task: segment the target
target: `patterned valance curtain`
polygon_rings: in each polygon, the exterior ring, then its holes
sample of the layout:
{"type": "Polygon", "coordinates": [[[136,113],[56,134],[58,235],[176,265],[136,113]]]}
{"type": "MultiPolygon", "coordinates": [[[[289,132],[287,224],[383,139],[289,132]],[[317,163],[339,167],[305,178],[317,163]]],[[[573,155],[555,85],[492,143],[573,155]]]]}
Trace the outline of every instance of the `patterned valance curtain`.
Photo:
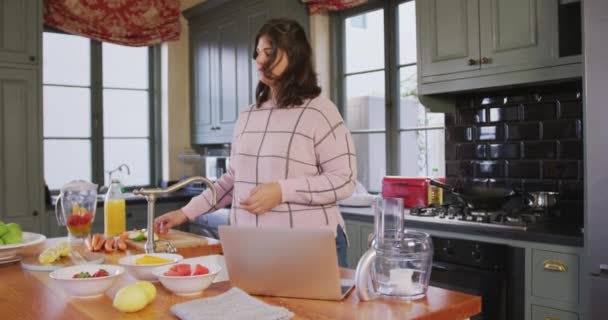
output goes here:
{"type": "Polygon", "coordinates": [[[326,10],[334,11],[346,9],[363,3],[367,2],[367,0],[301,0],[301,2],[307,4],[309,12],[313,14],[326,10]]]}
{"type": "Polygon", "coordinates": [[[101,41],[130,46],[147,46],[166,41],[179,39],[180,31],[180,0],[44,0],[44,23],[50,26],[69,33],[83,36],[101,41]]]}

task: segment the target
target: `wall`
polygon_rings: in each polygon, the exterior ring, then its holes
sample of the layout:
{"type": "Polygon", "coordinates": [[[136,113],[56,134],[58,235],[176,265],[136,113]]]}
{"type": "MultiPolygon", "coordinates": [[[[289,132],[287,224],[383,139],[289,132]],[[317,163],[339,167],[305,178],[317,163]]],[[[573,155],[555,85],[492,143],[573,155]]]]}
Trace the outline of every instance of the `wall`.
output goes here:
{"type": "MultiPolygon", "coordinates": [[[[163,181],[181,179],[183,168],[176,156],[190,148],[190,85],[189,74],[190,70],[189,61],[189,31],[186,18],[181,17],[181,33],[180,40],[164,43],[161,49],[161,92],[162,102],[161,106],[162,112],[162,145],[163,181]]],[[[182,0],[182,11],[200,3],[207,0],[182,0]]]]}
{"type": "Polygon", "coordinates": [[[456,112],[446,116],[446,174],[449,182],[466,181],[476,185],[502,186],[510,188],[522,188],[528,191],[559,191],[561,203],[565,209],[563,213],[576,216],[582,223],[583,199],[583,131],[582,84],[578,82],[521,88],[504,91],[462,95],[458,97],[456,112]]]}

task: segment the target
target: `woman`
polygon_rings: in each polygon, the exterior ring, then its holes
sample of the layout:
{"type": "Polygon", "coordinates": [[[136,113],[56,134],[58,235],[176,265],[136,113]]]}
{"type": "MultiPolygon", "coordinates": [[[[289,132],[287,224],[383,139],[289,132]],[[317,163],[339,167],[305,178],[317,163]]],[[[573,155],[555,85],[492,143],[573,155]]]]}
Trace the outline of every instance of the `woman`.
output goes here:
{"type": "Polygon", "coordinates": [[[354,189],[356,178],[356,161],[352,138],[335,105],[329,100],[320,96],[320,89],[313,69],[311,48],[303,29],[297,22],[285,19],[273,19],[264,24],[257,34],[255,40],[256,46],[253,56],[257,65],[259,80],[256,91],[256,102],[241,112],[236,123],[231,148],[231,161],[227,172],[215,184],[218,195],[217,206],[211,207],[211,191],[207,190],[179,210],[169,212],[155,219],[155,229],[162,234],[177,225],[192,220],[202,214],[231,204],[230,224],[264,227],[303,228],[330,228],[335,232],[339,263],[346,267],[346,237],[344,231],[344,222],[336,202],[350,196],[354,189]]]}

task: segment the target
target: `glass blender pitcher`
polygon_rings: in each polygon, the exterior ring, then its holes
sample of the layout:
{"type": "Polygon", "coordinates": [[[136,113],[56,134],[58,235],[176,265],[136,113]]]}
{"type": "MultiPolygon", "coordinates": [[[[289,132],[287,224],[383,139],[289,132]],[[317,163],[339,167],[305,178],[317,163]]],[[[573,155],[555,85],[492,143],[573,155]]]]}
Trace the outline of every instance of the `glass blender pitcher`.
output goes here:
{"type": "Polygon", "coordinates": [[[55,212],[59,226],[66,226],[68,230],[68,239],[73,243],[81,243],[90,233],[94,219],[97,205],[97,185],[87,181],[79,180],[67,182],[62,188],[61,192],[56,201],[55,208],[55,212]]]}
{"type": "Polygon", "coordinates": [[[427,233],[404,229],[403,208],[403,198],[383,198],[379,197],[374,200],[375,232],[371,247],[361,258],[357,266],[355,281],[358,295],[361,301],[366,301],[381,297],[389,297],[410,300],[421,298],[426,295],[432,266],[433,250],[432,241],[427,233]]]}

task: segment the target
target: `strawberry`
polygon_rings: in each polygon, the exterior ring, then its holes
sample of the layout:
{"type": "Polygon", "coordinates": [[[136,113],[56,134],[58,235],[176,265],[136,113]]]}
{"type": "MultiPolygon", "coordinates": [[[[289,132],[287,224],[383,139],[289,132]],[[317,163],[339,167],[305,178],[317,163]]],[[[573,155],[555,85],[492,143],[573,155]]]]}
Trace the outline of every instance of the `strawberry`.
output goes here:
{"type": "Polygon", "coordinates": [[[106,270],[102,269],[100,269],[91,276],[93,277],[102,277],[109,276],[109,274],[106,270]]]}
{"type": "Polygon", "coordinates": [[[192,273],[193,277],[195,275],[204,275],[209,273],[209,269],[206,267],[199,264],[196,264],[194,272],[192,273]]]}

